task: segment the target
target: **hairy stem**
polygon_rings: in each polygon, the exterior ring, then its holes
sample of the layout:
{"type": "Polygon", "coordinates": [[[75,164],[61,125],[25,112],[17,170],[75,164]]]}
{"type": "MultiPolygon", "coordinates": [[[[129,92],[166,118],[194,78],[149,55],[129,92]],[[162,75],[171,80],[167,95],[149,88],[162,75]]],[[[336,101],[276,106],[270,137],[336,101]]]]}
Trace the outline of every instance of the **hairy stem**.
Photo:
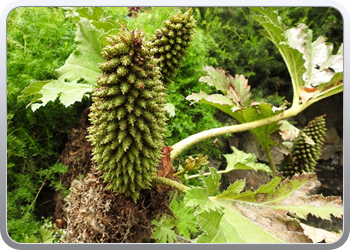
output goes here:
{"type": "Polygon", "coordinates": [[[291,117],[296,115],[306,108],[309,105],[302,105],[294,103],[292,107],[287,110],[283,112],[270,117],[252,122],[237,125],[227,126],[219,128],[212,129],[195,134],[179,142],[172,146],[173,149],[171,153],[171,159],[174,159],[185,150],[191,146],[201,141],[212,137],[219,136],[232,133],[240,132],[249,130],[266,125],[284,119],[291,117]]]}
{"type": "Polygon", "coordinates": [[[152,180],[152,185],[166,185],[171,187],[181,192],[186,193],[186,190],[190,188],[186,186],[173,180],[167,178],[156,176],[154,176],[152,180]]]}

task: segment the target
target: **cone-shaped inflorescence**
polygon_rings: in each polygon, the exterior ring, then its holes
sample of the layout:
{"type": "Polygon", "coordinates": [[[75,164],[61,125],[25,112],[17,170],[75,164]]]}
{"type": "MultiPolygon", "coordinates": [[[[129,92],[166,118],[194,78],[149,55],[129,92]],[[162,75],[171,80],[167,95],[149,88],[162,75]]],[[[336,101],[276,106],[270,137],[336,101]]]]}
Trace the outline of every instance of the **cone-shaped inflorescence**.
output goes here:
{"type": "Polygon", "coordinates": [[[291,178],[295,174],[301,174],[305,172],[314,172],[317,161],[321,155],[322,149],[325,139],[326,131],[324,115],[323,116],[317,117],[310,121],[306,127],[300,132],[294,143],[290,154],[285,156],[281,163],[280,169],[285,177],[291,178]],[[311,144],[306,141],[305,135],[311,138],[315,144],[311,144]]]}
{"type": "Polygon", "coordinates": [[[138,30],[129,32],[124,26],[118,35],[110,35],[107,39],[110,45],[104,48],[102,55],[107,61],[98,65],[104,74],[97,78],[98,87],[94,91],[92,97],[94,102],[89,115],[92,125],[89,129],[88,139],[94,147],[92,160],[96,162],[99,170],[104,172],[103,176],[104,181],[110,183],[108,188],[123,194],[127,197],[131,196],[136,203],[140,189],[146,189],[151,187],[151,180],[157,168],[162,155],[161,150],[164,146],[163,139],[165,132],[166,121],[164,105],[165,88],[160,79],[161,75],[157,60],[153,57],[154,51],[149,49],[150,44],[144,40],[143,32],[138,30]]]}
{"type": "Polygon", "coordinates": [[[160,62],[160,66],[162,70],[162,81],[165,83],[171,83],[170,79],[175,76],[175,71],[180,67],[180,63],[184,58],[188,47],[193,39],[192,35],[195,31],[195,25],[196,21],[192,15],[192,9],[189,9],[186,13],[182,14],[180,10],[176,15],[172,15],[169,19],[163,22],[163,27],[156,30],[156,35],[151,39],[153,46],[157,51],[154,57],[159,58],[160,62]]]}

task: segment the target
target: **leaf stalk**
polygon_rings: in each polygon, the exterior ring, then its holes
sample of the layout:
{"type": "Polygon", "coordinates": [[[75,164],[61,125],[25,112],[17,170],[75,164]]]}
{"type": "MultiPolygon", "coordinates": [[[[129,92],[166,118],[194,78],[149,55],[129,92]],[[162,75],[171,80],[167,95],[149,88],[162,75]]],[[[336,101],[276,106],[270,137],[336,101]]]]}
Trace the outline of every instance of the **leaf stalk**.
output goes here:
{"type": "Polygon", "coordinates": [[[190,188],[180,183],[170,179],[162,177],[156,176],[154,176],[152,180],[152,185],[165,185],[175,189],[181,192],[186,193],[186,190],[190,188]]]}
{"type": "Polygon", "coordinates": [[[309,106],[308,103],[302,105],[298,103],[293,103],[292,107],[287,110],[283,112],[267,118],[247,123],[216,128],[204,131],[193,135],[179,142],[172,146],[173,149],[170,155],[171,159],[174,159],[184,151],[191,146],[203,140],[214,137],[234,133],[241,132],[249,130],[266,125],[284,119],[297,115],[299,113],[309,106]]]}

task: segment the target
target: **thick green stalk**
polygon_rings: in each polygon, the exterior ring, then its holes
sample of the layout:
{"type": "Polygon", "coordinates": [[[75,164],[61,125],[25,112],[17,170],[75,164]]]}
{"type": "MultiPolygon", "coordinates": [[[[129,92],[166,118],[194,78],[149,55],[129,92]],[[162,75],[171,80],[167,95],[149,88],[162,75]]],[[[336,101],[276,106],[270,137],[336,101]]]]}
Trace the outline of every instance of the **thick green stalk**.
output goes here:
{"type": "Polygon", "coordinates": [[[269,124],[277,121],[291,117],[296,115],[306,108],[306,107],[310,105],[304,105],[296,104],[289,109],[283,112],[270,117],[252,122],[237,125],[227,126],[219,128],[212,129],[195,134],[179,142],[172,146],[173,149],[171,153],[171,159],[174,159],[185,150],[191,146],[203,140],[210,138],[227,134],[240,132],[249,130],[269,124]]]}
{"type": "Polygon", "coordinates": [[[162,177],[156,176],[154,176],[152,180],[152,185],[166,185],[184,193],[186,193],[186,190],[190,188],[180,183],[170,179],[162,177]]]}

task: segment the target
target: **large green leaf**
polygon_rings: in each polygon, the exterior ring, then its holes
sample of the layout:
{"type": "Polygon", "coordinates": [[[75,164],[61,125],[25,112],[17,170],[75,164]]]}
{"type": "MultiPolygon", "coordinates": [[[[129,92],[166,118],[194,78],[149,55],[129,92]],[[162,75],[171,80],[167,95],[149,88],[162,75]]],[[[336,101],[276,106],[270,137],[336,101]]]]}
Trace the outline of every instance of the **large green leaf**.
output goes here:
{"type": "Polygon", "coordinates": [[[217,90],[221,91],[224,94],[232,100],[235,105],[239,108],[246,107],[251,103],[251,98],[250,87],[248,84],[248,80],[242,75],[236,75],[234,78],[229,74],[219,67],[215,69],[211,66],[206,66],[203,68],[205,72],[206,71],[208,76],[204,76],[199,79],[200,82],[206,82],[210,86],[215,86],[217,90]]]}
{"type": "Polygon", "coordinates": [[[74,11],[78,13],[80,17],[86,18],[88,20],[95,21],[99,21],[103,15],[104,11],[102,7],[84,7],[80,8],[74,9],[76,10],[74,11]]]}
{"type": "Polygon", "coordinates": [[[98,64],[105,61],[101,54],[102,48],[106,46],[106,42],[105,37],[111,34],[117,34],[121,26],[126,23],[126,19],[120,19],[115,21],[108,18],[102,7],[84,7],[80,8],[66,8],[68,16],[79,22],[75,38],[76,48],[68,58],[63,66],[56,70],[57,80],[39,81],[33,83],[23,90],[22,95],[18,97],[19,100],[29,96],[33,96],[31,103],[27,106],[32,106],[32,109],[35,110],[49,102],[54,101],[57,97],[66,107],[82,99],[87,93],[91,92],[96,85],[95,78],[102,74],[101,70],[99,69],[98,64]]]}
{"type": "Polygon", "coordinates": [[[34,96],[31,102],[28,106],[32,106],[33,111],[42,106],[45,106],[47,102],[52,101],[59,97],[60,93],[64,93],[60,96],[60,100],[66,107],[77,101],[81,101],[85,93],[91,92],[96,84],[94,79],[103,73],[99,70],[98,63],[104,62],[104,60],[100,53],[101,52],[99,38],[104,30],[92,29],[87,19],[83,18],[79,23],[79,27],[76,33],[75,41],[77,45],[75,50],[68,58],[63,66],[55,71],[59,79],[40,82],[40,81],[33,83],[23,90],[22,94],[19,99],[30,96],[34,96]],[[41,104],[37,102],[41,100],[41,104]]]}
{"type": "Polygon", "coordinates": [[[214,210],[220,209],[220,205],[216,202],[209,199],[209,194],[208,196],[207,188],[197,187],[192,187],[192,188],[186,191],[186,197],[185,195],[184,201],[187,205],[185,206],[196,207],[196,212],[198,213],[204,211],[209,211],[209,209],[214,210]]]}
{"type": "MultiPolygon", "coordinates": [[[[32,103],[39,101],[37,100],[43,96],[38,92],[43,88],[43,86],[51,82],[53,80],[50,80],[46,81],[39,81],[31,83],[31,84],[22,91],[21,95],[16,98],[20,101],[27,97],[34,96],[32,99],[31,103],[32,103]]],[[[29,103],[28,107],[30,105],[29,103]]]]}
{"type": "Polygon", "coordinates": [[[216,170],[214,168],[210,167],[209,170],[211,174],[206,178],[204,176],[200,171],[200,179],[204,182],[207,192],[208,195],[212,194],[214,192],[219,188],[220,184],[221,174],[218,174],[216,170]]]}
{"type": "Polygon", "coordinates": [[[34,111],[42,106],[44,106],[50,101],[54,101],[59,97],[60,102],[67,107],[71,105],[77,101],[81,101],[86,94],[93,91],[93,86],[86,84],[78,84],[74,82],[63,82],[59,80],[54,80],[43,86],[39,92],[41,95],[41,97],[36,99],[37,101],[41,101],[41,103],[32,103],[32,110],[34,111]]]}
{"type": "Polygon", "coordinates": [[[85,19],[81,19],[76,35],[75,41],[77,45],[76,49],[69,57],[64,65],[60,68],[56,70],[58,80],[65,81],[69,82],[78,81],[88,84],[95,85],[95,78],[103,73],[99,70],[98,63],[104,62],[104,59],[101,55],[101,50],[99,41],[99,37],[105,32],[101,29],[91,29],[89,26],[89,22],[85,19]]]}
{"type": "Polygon", "coordinates": [[[267,184],[254,191],[252,190],[242,192],[245,182],[244,180],[240,180],[230,185],[227,190],[220,194],[213,197],[207,196],[206,187],[194,187],[187,190],[185,200],[186,206],[194,207],[196,209],[197,221],[201,229],[204,233],[196,240],[197,242],[234,243],[280,243],[284,242],[291,243],[311,243],[312,241],[305,232],[299,221],[295,217],[301,218],[305,219],[309,213],[323,219],[330,219],[331,213],[336,217],[341,217],[343,213],[343,205],[340,197],[324,197],[321,195],[309,195],[309,191],[315,187],[316,179],[316,175],[311,173],[294,176],[291,180],[287,179],[283,181],[281,176],[276,176],[267,184]],[[293,217],[289,215],[293,213],[293,217]]]}
{"type": "Polygon", "coordinates": [[[203,228],[205,228],[205,233],[199,236],[195,243],[244,243],[236,228],[230,223],[224,215],[224,213],[218,210],[212,211],[214,210],[208,210],[210,211],[205,211],[198,214],[197,219],[199,225],[203,228]]]}
{"type": "Polygon", "coordinates": [[[222,173],[227,173],[234,170],[244,170],[242,169],[248,170],[263,171],[269,174],[273,174],[271,170],[267,165],[257,162],[256,154],[246,153],[239,150],[232,146],[233,154],[223,154],[227,162],[227,166],[225,170],[221,170],[217,173],[213,168],[209,168],[209,172],[201,173],[185,177],[189,179],[200,177],[207,187],[207,191],[208,195],[214,192],[218,187],[220,185],[219,181],[222,173]],[[210,176],[205,179],[204,176],[210,176]]]}

